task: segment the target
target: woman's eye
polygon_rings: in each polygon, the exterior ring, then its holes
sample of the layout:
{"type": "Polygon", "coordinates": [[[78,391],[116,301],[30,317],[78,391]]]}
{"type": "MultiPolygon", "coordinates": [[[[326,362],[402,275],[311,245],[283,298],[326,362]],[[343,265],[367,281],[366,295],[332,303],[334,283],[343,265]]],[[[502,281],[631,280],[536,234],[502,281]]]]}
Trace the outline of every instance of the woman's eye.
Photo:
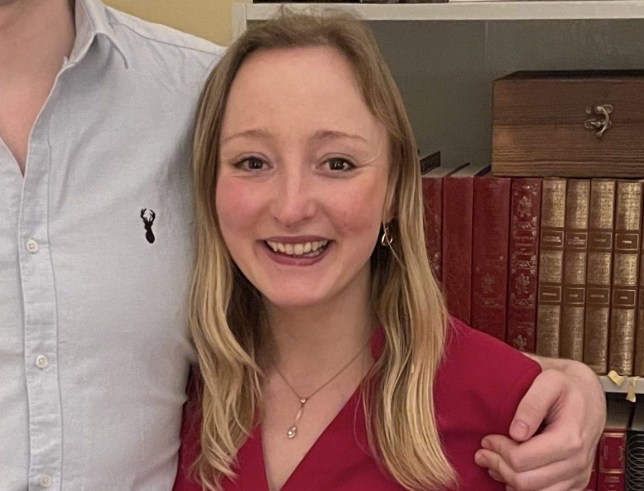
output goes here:
{"type": "Polygon", "coordinates": [[[265,163],[262,159],[255,157],[250,157],[239,161],[236,166],[243,169],[252,171],[261,170],[265,167],[265,163]]]}
{"type": "Polygon", "coordinates": [[[328,160],[329,169],[333,171],[348,171],[356,167],[354,164],[346,159],[342,158],[334,158],[328,160]]]}

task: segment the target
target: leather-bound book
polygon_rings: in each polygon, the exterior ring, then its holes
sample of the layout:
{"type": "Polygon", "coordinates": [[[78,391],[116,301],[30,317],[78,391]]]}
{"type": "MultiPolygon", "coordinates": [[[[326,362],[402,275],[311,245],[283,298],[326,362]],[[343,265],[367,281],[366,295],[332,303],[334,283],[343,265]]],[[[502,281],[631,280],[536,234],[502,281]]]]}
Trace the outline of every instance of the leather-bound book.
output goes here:
{"type": "Polygon", "coordinates": [[[644,490],[644,402],[640,401],[635,404],[631,425],[627,434],[626,469],[626,489],[629,491],[635,491],[644,490]]]}
{"type": "Polygon", "coordinates": [[[506,340],[506,311],[508,268],[509,218],[511,188],[511,178],[496,177],[488,175],[474,177],[473,240],[471,322],[472,326],[504,341],[506,340]]]}
{"type": "Polygon", "coordinates": [[[584,491],[597,491],[597,485],[598,463],[599,451],[596,449],[594,462],[589,481],[585,487],[584,491]]]}
{"type": "Polygon", "coordinates": [[[569,179],[567,183],[566,213],[564,239],[563,299],[562,304],[562,315],[560,339],[560,357],[572,359],[579,361],[583,361],[583,342],[585,311],[586,270],[587,260],[590,190],[591,184],[590,180],[584,179],[569,179]]]}
{"type": "MultiPolygon", "coordinates": [[[[640,376],[644,376],[644,256],[644,241],[640,236],[640,255],[639,272],[637,322],[636,326],[634,356],[634,375],[640,376]]],[[[639,185],[644,186],[644,182],[639,185]]]]}
{"type": "Polygon", "coordinates": [[[440,167],[441,163],[441,154],[439,150],[435,152],[419,158],[419,160],[421,175],[424,175],[434,169],[440,167]]]}
{"type": "Polygon", "coordinates": [[[567,180],[562,178],[544,178],[542,186],[541,236],[540,245],[536,343],[536,353],[543,356],[559,357],[562,301],[564,235],[566,203],[566,194],[567,180]]]}
{"type": "Polygon", "coordinates": [[[627,430],[630,423],[632,404],[624,399],[609,399],[607,401],[607,416],[605,428],[600,439],[599,445],[598,482],[597,487],[598,491],[625,491],[625,467],[627,436],[627,430]]]}
{"type": "Polygon", "coordinates": [[[584,338],[584,362],[599,374],[607,374],[608,350],[608,332],[610,317],[610,295],[612,276],[612,260],[616,182],[612,179],[593,179],[591,183],[588,254],[586,281],[586,312],[584,338]]]}
{"type": "Polygon", "coordinates": [[[429,261],[436,279],[442,281],[442,260],[443,212],[443,178],[448,175],[465,166],[461,166],[456,168],[440,167],[435,167],[422,175],[422,187],[424,206],[425,230],[425,242],[429,261]]]}
{"type": "Polygon", "coordinates": [[[535,352],[535,341],[537,309],[539,240],[542,185],[542,178],[512,178],[512,189],[510,215],[509,262],[507,312],[507,343],[522,351],[535,352]]]}
{"type": "Polygon", "coordinates": [[[468,324],[471,322],[471,288],[473,199],[474,177],[484,173],[489,169],[489,165],[469,165],[444,178],[443,183],[443,260],[442,283],[449,313],[468,324]]]}
{"type": "Polygon", "coordinates": [[[637,306],[641,229],[642,187],[640,181],[628,180],[618,180],[616,191],[615,229],[614,238],[613,269],[611,299],[611,312],[609,330],[609,361],[608,368],[614,370],[621,375],[633,375],[633,370],[637,306]]]}

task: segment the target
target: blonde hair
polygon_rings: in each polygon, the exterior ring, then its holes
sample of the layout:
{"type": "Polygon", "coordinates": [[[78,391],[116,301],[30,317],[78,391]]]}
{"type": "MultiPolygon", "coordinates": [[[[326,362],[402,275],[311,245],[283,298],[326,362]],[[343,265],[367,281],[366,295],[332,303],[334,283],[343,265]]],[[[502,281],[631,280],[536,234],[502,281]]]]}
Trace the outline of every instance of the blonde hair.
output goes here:
{"type": "Polygon", "coordinates": [[[198,240],[198,256],[191,297],[191,325],[204,381],[201,438],[202,450],[196,465],[202,483],[209,489],[220,489],[219,481],[225,476],[232,477],[235,456],[253,428],[262,375],[255,358],[264,321],[260,294],[245,278],[232,261],[222,238],[215,208],[215,199],[220,131],[229,91],[239,68],[248,56],[258,50],[313,46],[330,46],[343,54],[352,66],[368,107],[387,130],[390,141],[390,168],[388,198],[394,217],[385,217],[394,240],[390,248],[376,246],[371,258],[372,279],[371,302],[378,322],[382,325],[385,339],[383,352],[372,368],[363,389],[370,446],[376,458],[400,485],[410,490],[434,490],[455,482],[455,475],[442,449],[437,428],[433,399],[434,378],[444,349],[447,319],[442,297],[429,265],[424,245],[423,211],[419,167],[414,136],[400,94],[369,30],[357,20],[343,15],[282,13],[277,18],[252,27],[235,41],[209,77],[201,98],[194,142],[194,170],[198,240]]]}

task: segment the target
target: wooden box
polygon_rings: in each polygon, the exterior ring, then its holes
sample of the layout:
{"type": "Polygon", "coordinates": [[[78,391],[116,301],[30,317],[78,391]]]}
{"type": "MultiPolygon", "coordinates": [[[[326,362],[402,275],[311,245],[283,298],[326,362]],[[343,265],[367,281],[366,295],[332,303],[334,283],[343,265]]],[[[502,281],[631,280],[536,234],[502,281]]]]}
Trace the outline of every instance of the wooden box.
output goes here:
{"type": "Polygon", "coordinates": [[[492,174],[506,176],[615,177],[644,177],[644,71],[614,71],[530,72],[517,72],[494,81],[493,94],[492,174]]]}

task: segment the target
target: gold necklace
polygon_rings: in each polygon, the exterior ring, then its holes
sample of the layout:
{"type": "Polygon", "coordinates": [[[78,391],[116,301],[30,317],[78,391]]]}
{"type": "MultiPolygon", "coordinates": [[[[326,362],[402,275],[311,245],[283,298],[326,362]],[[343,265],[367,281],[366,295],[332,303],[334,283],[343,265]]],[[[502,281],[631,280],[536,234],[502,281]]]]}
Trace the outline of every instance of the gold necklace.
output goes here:
{"type": "Polygon", "coordinates": [[[274,363],[274,368],[283,381],[298,399],[300,404],[300,407],[294,419],[294,421],[287,430],[286,434],[289,439],[296,438],[298,429],[297,425],[303,413],[305,406],[309,399],[314,396],[326,387],[332,382],[351,365],[356,361],[363,351],[369,344],[370,339],[347,363],[330,378],[306,397],[300,396],[298,393],[279,369],[276,363],[274,363]]]}

